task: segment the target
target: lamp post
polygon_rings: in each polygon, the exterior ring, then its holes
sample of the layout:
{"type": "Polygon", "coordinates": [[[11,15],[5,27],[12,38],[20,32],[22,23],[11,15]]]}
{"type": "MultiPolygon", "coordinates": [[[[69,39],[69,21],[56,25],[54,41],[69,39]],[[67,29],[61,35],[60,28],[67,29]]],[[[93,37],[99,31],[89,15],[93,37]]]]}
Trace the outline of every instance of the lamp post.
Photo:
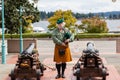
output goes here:
{"type": "Polygon", "coordinates": [[[6,64],[6,59],[5,48],[4,35],[4,0],[2,0],[2,47],[1,45],[2,49],[2,64],[6,64]]]}
{"type": "MultiPolygon", "coordinates": [[[[19,13],[20,11],[20,53],[22,53],[23,49],[23,44],[22,31],[22,5],[21,7],[22,2],[20,5],[19,13]]],[[[35,4],[36,2],[37,4],[38,0],[33,0],[35,4]]]]}
{"type": "Polygon", "coordinates": [[[23,49],[23,44],[22,31],[22,6],[20,4],[20,11],[19,9],[20,15],[20,53],[22,53],[23,49]]]}

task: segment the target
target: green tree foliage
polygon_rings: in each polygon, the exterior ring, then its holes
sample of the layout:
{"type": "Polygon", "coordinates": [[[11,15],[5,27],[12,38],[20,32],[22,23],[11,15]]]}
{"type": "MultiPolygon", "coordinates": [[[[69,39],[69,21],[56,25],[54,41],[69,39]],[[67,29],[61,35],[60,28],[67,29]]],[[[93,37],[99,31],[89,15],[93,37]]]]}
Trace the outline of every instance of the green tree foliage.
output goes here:
{"type": "Polygon", "coordinates": [[[77,17],[75,18],[78,19],[88,18],[88,14],[78,13],[73,13],[73,16],[77,17]]]}
{"type": "Polygon", "coordinates": [[[23,23],[25,24],[23,30],[24,33],[29,33],[33,32],[33,28],[31,24],[34,19],[34,16],[32,15],[28,15],[30,16],[22,16],[23,20],[24,20],[23,23]]]}
{"type": "Polygon", "coordinates": [[[88,18],[90,18],[94,16],[94,14],[93,13],[89,13],[88,16],[88,18]]]}
{"type": "Polygon", "coordinates": [[[53,13],[55,12],[48,12],[48,13],[44,11],[41,11],[40,14],[41,20],[46,20],[55,14],[53,13]]]}
{"type": "Polygon", "coordinates": [[[65,28],[66,26],[69,30],[70,28],[70,26],[74,26],[77,20],[76,19],[76,18],[72,16],[72,14],[71,10],[64,11],[60,10],[57,10],[52,17],[51,16],[48,20],[50,24],[48,25],[48,29],[51,30],[55,28],[56,28],[56,21],[60,18],[64,18],[65,24],[66,22],[65,28]]]}
{"type": "Polygon", "coordinates": [[[80,29],[82,29],[83,32],[90,33],[104,33],[108,32],[107,24],[106,24],[105,20],[103,20],[97,17],[92,17],[94,18],[83,19],[81,22],[83,23],[77,27],[80,29]]]}
{"type": "MultiPolygon", "coordinates": [[[[30,15],[34,16],[34,20],[33,18],[31,23],[38,22],[40,19],[40,13],[37,8],[34,7],[34,3],[30,3],[29,0],[5,0],[4,4],[5,8],[5,27],[7,30],[7,32],[12,34],[15,33],[19,33],[20,24],[19,19],[22,18],[23,33],[25,32],[24,28],[27,28],[23,26],[29,25],[26,21],[22,16],[31,16],[30,15]],[[20,6],[22,6],[22,15],[21,17],[19,11],[19,9],[20,11],[20,6]]],[[[30,17],[29,19],[31,20],[30,17]]]]}
{"type": "Polygon", "coordinates": [[[109,18],[110,19],[112,19],[112,15],[110,13],[109,18]]]}
{"type": "Polygon", "coordinates": [[[44,11],[40,12],[41,21],[42,20],[46,19],[46,13],[47,12],[44,11]]]}

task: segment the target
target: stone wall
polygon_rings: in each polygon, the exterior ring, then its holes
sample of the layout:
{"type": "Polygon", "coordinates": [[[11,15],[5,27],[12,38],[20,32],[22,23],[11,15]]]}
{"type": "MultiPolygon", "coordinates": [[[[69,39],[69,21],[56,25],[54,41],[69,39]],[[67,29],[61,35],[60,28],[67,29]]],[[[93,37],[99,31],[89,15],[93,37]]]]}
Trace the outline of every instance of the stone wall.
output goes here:
{"type": "MultiPolygon", "coordinates": [[[[8,48],[8,53],[19,53],[20,51],[20,40],[16,39],[12,40],[14,39],[9,39],[11,40],[7,40],[8,48]]],[[[37,45],[37,40],[35,39],[24,39],[23,42],[23,50],[24,50],[28,47],[30,43],[35,43],[35,49],[37,45]]]]}

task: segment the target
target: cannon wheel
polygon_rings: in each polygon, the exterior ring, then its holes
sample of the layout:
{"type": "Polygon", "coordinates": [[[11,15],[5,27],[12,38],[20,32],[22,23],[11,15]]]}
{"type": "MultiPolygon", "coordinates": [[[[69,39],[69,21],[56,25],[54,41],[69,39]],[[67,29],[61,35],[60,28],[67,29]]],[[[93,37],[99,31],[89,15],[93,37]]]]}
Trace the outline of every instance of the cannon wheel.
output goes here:
{"type": "Polygon", "coordinates": [[[15,77],[13,76],[11,76],[11,80],[15,80],[15,77]]]}
{"type": "Polygon", "coordinates": [[[36,73],[37,76],[36,77],[37,80],[40,80],[40,70],[37,70],[36,73]]]}
{"type": "Polygon", "coordinates": [[[106,76],[105,75],[102,79],[102,80],[106,80],[106,76]]]}
{"type": "Polygon", "coordinates": [[[80,77],[76,76],[76,80],[80,80],[80,77]]]}
{"type": "Polygon", "coordinates": [[[15,80],[14,71],[15,70],[11,70],[11,80],[15,80]]]}
{"type": "Polygon", "coordinates": [[[40,63],[40,68],[41,72],[40,76],[41,76],[45,75],[42,73],[44,73],[44,69],[45,69],[43,65],[41,64],[40,63]]]}
{"type": "Polygon", "coordinates": [[[37,75],[37,80],[40,80],[40,76],[37,75]]]}
{"type": "Polygon", "coordinates": [[[106,69],[104,68],[102,69],[102,73],[103,75],[102,80],[106,80],[106,69]]]}

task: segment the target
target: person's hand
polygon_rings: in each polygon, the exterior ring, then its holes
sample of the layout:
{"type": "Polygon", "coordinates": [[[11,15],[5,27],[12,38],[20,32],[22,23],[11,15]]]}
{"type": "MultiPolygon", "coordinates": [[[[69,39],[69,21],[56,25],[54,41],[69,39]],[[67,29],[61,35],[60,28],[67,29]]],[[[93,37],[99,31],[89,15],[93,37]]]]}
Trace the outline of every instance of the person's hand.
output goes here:
{"type": "Polygon", "coordinates": [[[63,41],[62,46],[66,46],[66,45],[63,41]]]}
{"type": "Polygon", "coordinates": [[[65,43],[67,43],[71,40],[69,39],[67,39],[66,38],[65,43]]]}

